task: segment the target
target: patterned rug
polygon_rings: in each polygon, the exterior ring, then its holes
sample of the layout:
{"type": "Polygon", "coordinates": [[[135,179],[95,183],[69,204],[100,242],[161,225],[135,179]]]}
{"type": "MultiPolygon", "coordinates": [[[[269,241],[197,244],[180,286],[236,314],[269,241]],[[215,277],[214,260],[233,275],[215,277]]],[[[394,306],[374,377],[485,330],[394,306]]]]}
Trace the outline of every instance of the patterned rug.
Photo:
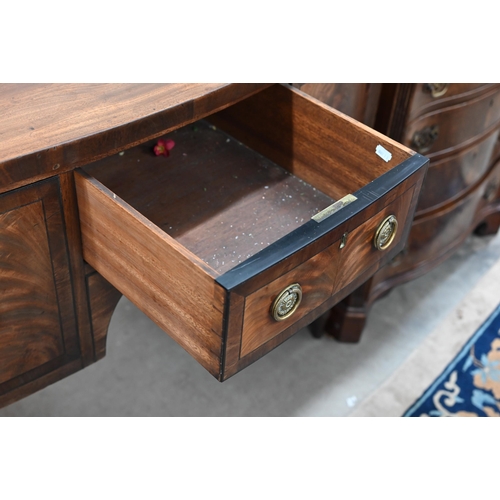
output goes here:
{"type": "Polygon", "coordinates": [[[397,370],[376,390],[359,404],[349,416],[451,416],[455,417],[500,416],[500,259],[490,269],[447,318],[432,332],[397,370]]]}
{"type": "Polygon", "coordinates": [[[486,416],[491,417],[500,417],[500,305],[495,310],[465,345],[461,351],[423,395],[404,413],[404,417],[423,416],[449,417],[453,416],[468,417],[486,416]]]}

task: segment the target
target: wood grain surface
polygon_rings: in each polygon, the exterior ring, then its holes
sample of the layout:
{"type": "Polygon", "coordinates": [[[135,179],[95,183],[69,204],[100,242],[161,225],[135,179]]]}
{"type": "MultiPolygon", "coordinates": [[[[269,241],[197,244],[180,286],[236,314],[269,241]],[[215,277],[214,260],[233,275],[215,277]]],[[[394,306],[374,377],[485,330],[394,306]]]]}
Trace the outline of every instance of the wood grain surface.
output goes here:
{"type": "Polygon", "coordinates": [[[434,98],[427,88],[427,84],[413,84],[414,88],[408,105],[409,112],[408,119],[411,120],[416,117],[423,115],[432,111],[438,109],[468,101],[490,91],[498,86],[498,84],[492,83],[487,84],[483,83],[449,83],[446,92],[441,96],[434,98]]]}
{"type": "Polygon", "coordinates": [[[340,250],[338,241],[330,247],[308,260],[304,263],[246,297],[244,313],[240,357],[243,357],[251,352],[303,317],[324,302],[332,295],[336,276],[340,250]],[[298,283],[302,288],[302,301],[294,314],[285,320],[278,322],[271,316],[270,311],[273,301],[285,288],[294,283],[298,283]]]}
{"type": "Polygon", "coordinates": [[[10,379],[63,354],[64,346],[59,320],[59,314],[56,290],[54,284],[50,253],[44,218],[42,202],[38,201],[0,215],[0,226],[2,230],[0,238],[1,290],[0,314],[1,318],[0,335],[1,346],[0,351],[0,383],[10,379]]]}
{"type": "Polygon", "coordinates": [[[408,149],[292,87],[275,85],[211,117],[210,121],[219,126],[244,143],[312,185],[318,187],[326,194],[336,200],[356,191],[414,154],[408,149]],[[379,143],[392,154],[391,160],[387,163],[374,153],[379,143]]]}
{"type": "Polygon", "coordinates": [[[98,273],[94,272],[86,277],[86,286],[88,293],[88,300],[90,308],[94,354],[95,360],[102,359],[106,353],[106,347],[108,328],[113,314],[122,294],[98,273]]]}
{"type": "Polygon", "coordinates": [[[265,88],[268,84],[0,84],[0,193],[85,164],[161,135],[168,131],[201,118],[265,88]]]}
{"type": "Polygon", "coordinates": [[[210,372],[218,378],[220,369],[222,325],[225,295],[221,287],[215,283],[212,270],[203,262],[94,179],[81,172],[75,174],[82,233],[84,259],[106,279],[170,335],[210,372]]]}
{"type": "Polygon", "coordinates": [[[406,124],[403,138],[404,144],[412,144],[414,135],[427,127],[439,126],[439,135],[425,154],[431,160],[437,160],[448,154],[473,145],[481,141],[484,134],[488,134],[500,126],[500,86],[495,86],[488,91],[470,100],[432,111],[409,120],[406,124]]]}
{"type": "Polygon", "coordinates": [[[70,276],[69,262],[59,195],[59,183],[54,179],[0,197],[0,286],[2,299],[0,303],[0,394],[4,394],[54,370],[79,357],[80,351],[70,276]]]}
{"type": "Polygon", "coordinates": [[[463,196],[479,182],[491,166],[491,161],[494,149],[500,136],[500,129],[496,129],[484,136],[481,141],[465,149],[461,149],[454,153],[432,163],[428,170],[423,186],[423,195],[420,197],[416,212],[421,216],[437,211],[463,196]]]}
{"type": "Polygon", "coordinates": [[[303,84],[292,84],[309,95],[345,114],[371,127],[373,126],[377,110],[382,84],[378,83],[307,83],[303,84]]]}
{"type": "Polygon", "coordinates": [[[95,361],[94,344],[92,336],[91,326],[89,312],[89,305],[85,280],[84,263],[82,253],[82,245],[79,218],[74,180],[72,172],[68,172],[59,175],[58,178],[60,185],[60,194],[65,225],[66,233],[66,242],[70,264],[78,331],[82,361],[83,365],[87,366],[95,361]]]}
{"type": "MultiPolygon", "coordinates": [[[[239,106],[231,115],[244,125],[253,146],[253,136],[269,135],[267,141],[286,151],[289,146],[283,127],[293,114],[294,133],[302,137],[303,152],[300,147],[290,152],[294,158],[275,155],[290,172],[270,161],[220,130],[220,126],[235,130],[233,121],[211,117],[217,124],[198,122],[166,135],[176,143],[168,158],[153,156],[153,141],[85,167],[85,172],[76,174],[85,259],[107,279],[170,334],[216,376],[226,379],[226,365],[232,373],[244,358],[301,319],[333,295],[338,261],[338,240],[347,228],[357,227],[399,196],[404,187],[422,177],[422,173],[404,182],[379,199],[374,192],[367,192],[368,206],[318,241],[308,241],[305,247],[264,272],[250,278],[225,296],[213,281],[220,275],[244,260],[266,245],[276,242],[334,200],[318,192],[328,179],[331,195],[334,183],[345,184],[345,176],[355,177],[353,172],[363,163],[363,170],[351,187],[357,191],[366,182],[391,170],[397,160],[409,158],[411,154],[371,132],[365,127],[307,98],[300,92],[284,86],[275,86],[272,93],[254,106],[239,106]],[[270,304],[292,276],[305,287],[308,296],[292,320],[277,324],[269,315],[270,304]],[[297,172],[306,177],[321,164],[323,174],[309,177],[318,185],[310,186],[290,173],[296,155],[303,162],[297,172]],[[339,147],[333,148],[328,138],[316,137],[321,132],[307,116],[318,112],[339,147]],[[262,111],[272,100],[274,123],[261,127],[262,123],[253,118],[254,107],[262,111]],[[382,143],[394,150],[393,160],[387,163],[375,155],[375,146],[382,143]],[[354,147],[371,165],[338,153],[342,141],[344,150],[354,147]],[[188,311],[194,309],[193,296],[208,306],[195,320],[188,311]],[[215,318],[208,305],[215,291],[220,297],[215,318]],[[328,165],[321,163],[318,156],[328,154],[337,155],[328,165]],[[197,289],[183,294],[188,282],[197,283],[197,289]],[[156,265],[149,270],[148,264],[153,258],[156,265]],[[166,283],[171,291],[164,297],[166,283]],[[223,318],[227,327],[222,335],[223,318]],[[353,140],[361,135],[365,140],[353,140]]],[[[359,273],[366,279],[367,267],[360,263],[359,273]]],[[[372,266],[384,257],[377,255],[366,264],[372,266]]],[[[359,277],[353,272],[346,286],[359,277]]]]}
{"type": "MultiPolygon", "coordinates": [[[[240,233],[219,231],[224,222],[238,219],[242,238],[232,252],[248,248],[258,234],[262,245],[270,245],[325,205],[368,184],[414,153],[290,86],[259,84],[31,84],[23,85],[0,85],[0,193],[11,192],[0,196],[0,250],[5,253],[0,281],[10,299],[2,303],[0,331],[0,403],[11,402],[104,356],[108,323],[119,296],[123,293],[221,381],[278,345],[369,275],[362,265],[340,291],[334,292],[340,227],[305,245],[293,255],[280,258],[276,265],[226,291],[217,281],[227,265],[209,265],[217,234],[239,239],[240,233]],[[300,278],[307,296],[293,325],[266,328],[270,297],[290,277],[300,278]],[[133,188],[131,202],[81,171],[74,176],[71,170],[106,158],[116,166],[108,178],[133,188]],[[256,153],[208,126],[197,155],[191,128],[185,136],[175,130],[218,112],[214,119],[235,131],[256,153]],[[147,142],[167,134],[174,134],[177,145],[168,161],[177,158],[184,166],[177,175],[174,169],[160,170],[147,142]],[[388,164],[374,153],[379,143],[393,154],[388,164]],[[143,185],[129,174],[141,167],[148,181],[143,185]],[[259,234],[245,226],[267,216],[259,234]],[[316,188],[328,194],[316,208],[316,188]],[[86,260],[98,273],[86,273],[80,247],[86,260]],[[146,148],[148,161],[141,163],[146,148]],[[263,234],[273,228],[272,238],[263,234]],[[259,315],[267,309],[265,321],[259,315]]],[[[360,224],[382,208],[375,192],[366,194],[371,204],[342,225],[360,224]]],[[[390,256],[393,249],[372,266],[390,256]]],[[[379,87],[372,86],[372,98],[379,87]]]]}
{"type": "Polygon", "coordinates": [[[339,291],[353,281],[353,279],[363,274],[368,269],[379,262],[383,254],[388,252],[391,246],[397,246],[406,233],[405,229],[411,224],[411,217],[408,217],[410,207],[415,191],[415,186],[413,186],[391,203],[386,206],[379,212],[355,229],[348,233],[347,241],[342,253],[336,280],[335,285],[335,291],[339,291]],[[385,250],[379,250],[374,247],[374,237],[377,229],[384,219],[390,215],[394,215],[398,222],[398,229],[391,245],[385,250]]]}

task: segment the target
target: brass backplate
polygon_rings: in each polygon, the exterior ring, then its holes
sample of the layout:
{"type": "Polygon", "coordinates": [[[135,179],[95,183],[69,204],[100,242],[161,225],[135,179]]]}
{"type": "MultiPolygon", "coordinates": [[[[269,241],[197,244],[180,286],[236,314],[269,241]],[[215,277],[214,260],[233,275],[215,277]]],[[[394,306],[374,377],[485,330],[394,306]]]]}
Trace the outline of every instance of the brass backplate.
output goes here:
{"type": "Polygon", "coordinates": [[[447,92],[449,85],[448,83],[428,83],[424,85],[424,91],[431,93],[431,94],[433,98],[437,98],[442,96],[447,92]]]}
{"type": "Polygon", "coordinates": [[[394,215],[390,215],[379,225],[375,234],[374,241],[374,246],[379,250],[384,250],[388,248],[392,243],[395,237],[397,231],[398,225],[398,221],[394,215]]]}
{"type": "Polygon", "coordinates": [[[286,287],[274,300],[270,311],[273,318],[277,321],[282,321],[290,317],[297,309],[302,299],[302,288],[297,282],[286,287]]]}

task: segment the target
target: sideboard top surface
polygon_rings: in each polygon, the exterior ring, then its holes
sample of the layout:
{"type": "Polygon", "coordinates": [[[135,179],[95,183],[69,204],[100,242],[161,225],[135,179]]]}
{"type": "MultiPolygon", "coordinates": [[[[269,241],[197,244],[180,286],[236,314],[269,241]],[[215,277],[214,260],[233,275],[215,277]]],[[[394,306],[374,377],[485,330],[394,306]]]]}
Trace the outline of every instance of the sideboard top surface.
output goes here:
{"type": "Polygon", "coordinates": [[[0,84],[0,192],[27,184],[71,169],[109,155],[148,139],[160,136],[175,128],[199,119],[249,96],[269,85],[267,84],[223,84],[217,83],[173,84],[69,84],[57,83],[53,84],[0,84]]]}

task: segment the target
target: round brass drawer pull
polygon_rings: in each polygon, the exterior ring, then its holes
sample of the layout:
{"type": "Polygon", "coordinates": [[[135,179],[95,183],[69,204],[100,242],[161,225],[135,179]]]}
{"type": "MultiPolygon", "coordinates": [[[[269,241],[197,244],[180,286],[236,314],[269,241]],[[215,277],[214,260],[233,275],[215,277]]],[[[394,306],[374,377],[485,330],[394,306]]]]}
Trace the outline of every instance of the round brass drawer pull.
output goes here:
{"type": "Polygon", "coordinates": [[[442,96],[447,92],[449,85],[448,83],[427,83],[425,84],[424,85],[424,91],[427,92],[431,94],[433,98],[437,98],[442,96]]]}
{"type": "Polygon", "coordinates": [[[271,312],[272,317],[277,321],[283,321],[289,317],[297,310],[302,298],[302,287],[297,283],[288,286],[277,296],[272,305],[271,312]]]}
{"type": "Polygon", "coordinates": [[[483,194],[483,199],[484,199],[489,202],[493,201],[496,195],[499,186],[497,184],[495,180],[493,180],[488,183],[483,194]]]}
{"type": "Polygon", "coordinates": [[[379,250],[384,250],[388,248],[392,243],[395,237],[397,231],[398,225],[397,219],[394,215],[390,215],[379,225],[375,234],[374,241],[374,246],[379,250]]]}
{"type": "Polygon", "coordinates": [[[433,146],[439,135],[439,127],[440,126],[436,125],[424,127],[424,128],[415,132],[412,139],[411,146],[413,148],[420,153],[424,153],[430,150],[433,146]]]}

